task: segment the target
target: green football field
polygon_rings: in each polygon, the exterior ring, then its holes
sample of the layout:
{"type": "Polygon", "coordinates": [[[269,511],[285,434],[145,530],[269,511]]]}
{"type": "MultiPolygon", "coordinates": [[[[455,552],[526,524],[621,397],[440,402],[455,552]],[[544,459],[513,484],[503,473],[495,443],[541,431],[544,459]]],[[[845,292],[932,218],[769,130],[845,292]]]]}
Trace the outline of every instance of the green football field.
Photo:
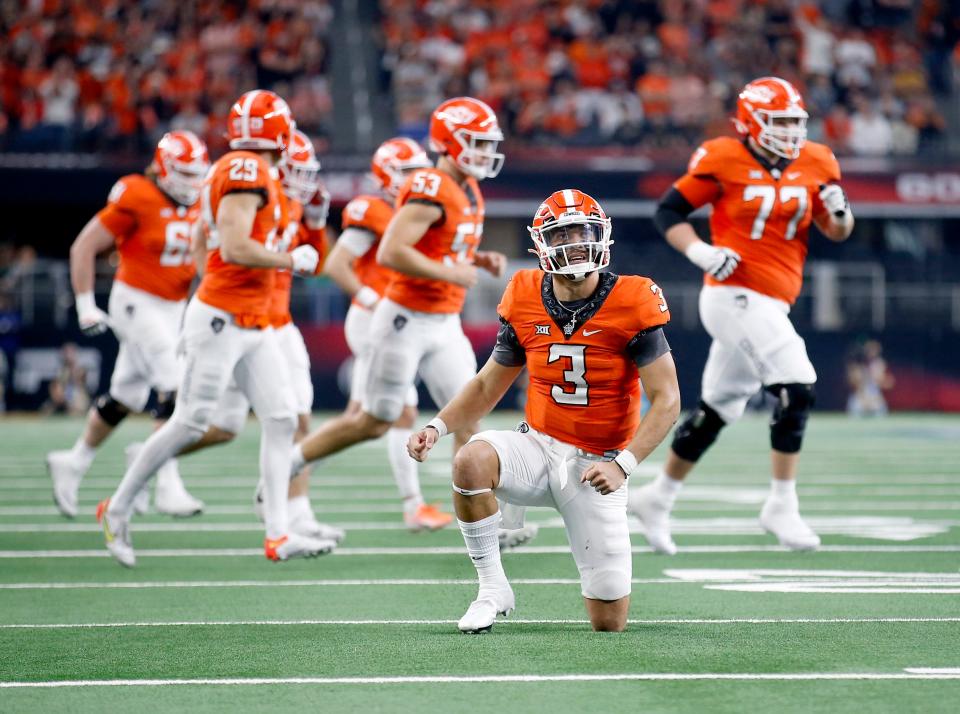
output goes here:
{"type": "MultiPolygon", "coordinates": [[[[673,557],[651,555],[636,523],[633,596],[627,633],[594,634],[586,623],[576,571],[555,512],[530,511],[542,528],[536,541],[503,556],[517,596],[517,610],[486,636],[461,635],[455,624],[475,594],[474,573],[457,529],[430,534],[406,533],[381,442],[360,446],[326,462],[314,475],[313,501],[320,518],[348,528],[348,538],[336,553],[318,559],[272,564],[262,556],[262,530],[252,514],[251,495],[256,480],[258,431],[252,422],[238,443],[182,460],[181,468],[189,489],[208,503],[205,515],[184,521],[151,515],[133,521],[138,567],[124,570],[108,556],[92,514],[97,501],[111,493],[122,473],[123,445],[148,433],[149,423],[131,419],[100,453],[81,490],[82,516],[68,522],[53,508],[43,453],[71,445],[81,427],[78,420],[0,419],[0,712],[125,711],[530,712],[534,711],[859,712],[957,711],[960,694],[960,418],[939,416],[898,416],[870,422],[817,413],[812,420],[801,467],[800,506],[825,543],[819,553],[786,553],[755,522],[769,482],[766,417],[750,417],[729,430],[704,460],[678,501],[674,529],[681,552],[673,557]]],[[[449,507],[449,439],[421,473],[425,496],[449,507]]],[[[661,448],[631,481],[646,481],[663,455],[661,448]]],[[[508,429],[517,416],[501,414],[486,424],[508,429]]]]}

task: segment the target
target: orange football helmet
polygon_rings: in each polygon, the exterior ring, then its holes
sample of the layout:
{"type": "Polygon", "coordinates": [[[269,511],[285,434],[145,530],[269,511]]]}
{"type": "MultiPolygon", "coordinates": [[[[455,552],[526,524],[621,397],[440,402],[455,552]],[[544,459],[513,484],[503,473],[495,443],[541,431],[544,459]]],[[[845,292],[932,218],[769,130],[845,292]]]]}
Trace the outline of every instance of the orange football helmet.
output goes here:
{"type": "Polygon", "coordinates": [[[319,188],[319,173],[321,165],[315,154],[314,148],[311,141],[307,135],[301,131],[295,129],[291,135],[290,143],[281,156],[278,166],[282,187],[287,197],[304,205],[309,203],[319,188]]]}
{"type": "Polygon", "coordinates": [[[751,136],[761,146],[779,156],[790,159],[796,159],[807,137],[806,123],[808,116],[802,97],[792,84],[778,77],[762,77],[747,84],[738,96],[735,126],[741,134],[751,136]]]}
{"type": "Polygon", "coordinates": [[[157,175],[156,181],[160,188],[178,203],[185,206],[192,206],[199,198],[204,178],[210,166],[208,151],[205,143],[191,131],[172,131],[163,135],[155,151],[154,162],[157,175]]]}
{"type": "Polygon", "coordinates": [[[494,111],[485,102],[469,97],[458,97],[444,102],[432,113],[429,132],[430,147],[435,152],[449,155],[464,172],[479,180],[496,176],[501,169],[504,161],[504,154],[496,152],[497,146],[504,138],[494,111]]]}
{"type": "Polygon", "coordinates": [[[380,145],[372,158],[371,171],[383,191],[389,195],[395,198],[406,179],[405,172],[412,169],[427,168],[433,165],[423,148],[416,142],[408,138],[398,137],[387,140],[380,145]]]}
{"type": "Polygon", "coordinates": [[[282,151],[290,142],[290,137],[296,126],[287,103],[272,91],[259,89],[246,92],[231,107],[228,123],[228,136],[230,148],[234,150],[261,150],[282,151]]]}
{"type": "Polygon", "coordinates": [[[527,227],[536,248],[528,250],[539,258],[541,267],[545,272],[562,275],[577,282],[584,279],[588,274],[606,267],[610,261],[610,253],[612,225],[599,203],[586,193],[575,189],[564,189],[554,193],[541,204],[534,217],[533,224],[527,227]]]}

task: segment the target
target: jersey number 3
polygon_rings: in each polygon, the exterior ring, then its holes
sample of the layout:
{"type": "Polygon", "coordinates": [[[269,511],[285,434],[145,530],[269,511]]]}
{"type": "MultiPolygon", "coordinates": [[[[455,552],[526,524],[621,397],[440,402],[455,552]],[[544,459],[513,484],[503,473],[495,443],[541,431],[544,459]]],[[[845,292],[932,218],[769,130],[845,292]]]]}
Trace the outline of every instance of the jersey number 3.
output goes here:
{"type": "Polygon", "coordinates": [[[574,391],[570,391],[559,385],[553,385],[551,389],[551,395],[556,403],[564,405],[584,406],[588,405],[588,395],[589,387],[585,379],[586,370],[585,359],[586,345],[551,344],[547,362],[552,363],[564,358],[569,359],[570,369],[564,370],[563,375],[566,386],[572,386],[574,391]]]}

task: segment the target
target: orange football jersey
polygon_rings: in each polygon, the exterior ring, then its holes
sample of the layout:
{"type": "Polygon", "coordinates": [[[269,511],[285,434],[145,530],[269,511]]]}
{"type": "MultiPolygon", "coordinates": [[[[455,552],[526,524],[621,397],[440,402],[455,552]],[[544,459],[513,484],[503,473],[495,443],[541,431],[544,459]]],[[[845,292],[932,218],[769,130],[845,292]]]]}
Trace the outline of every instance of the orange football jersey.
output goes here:
{"type": "Polygon", "coordinates": [[[712,244],[736,251],[743,258],[738,268],[722,284],[707,274],[705,284],[742,286],[793,304],[801,290],[803,265],[808,251],[809,229],[813,218],[825,214],[825,209],[818,197],[820,185],[840,181],[839,164],[828,146],[809,141],[801,148],[799,157],[771,172],[748,149],[739,139],[722,137],[705,142],[693,154],[686,174],[673,185],[695,208],[708,203],[714,205],[710,221],[712,244]]]}
{"type": "MultiPolygon", "coordinates": [[[[373,245],[367,252],[357,258],[353,265],[354,272],[361,284],[374,290],[382,297],[396,272],[376,262],[376,255],[379,242],[394,213],[393,207],[383,198],[370,195],[361,195],[350,201],[344,209],[342,216],[342,229],[354,228],[370,232],[375,238],[373,245]]],[[[354,299],[353,304],[360,304],[354,299]]]]}
{"type": "Polygon", "coordinates": [[[97,215],[101,224],[114,236],[120,258],[116,279],[130,286],[167,300],[178,301],[185,299],[196,271],[190,252],[190,228],[199,215],[199,206],[185,207],[174,202],[151,180],[143,175],[133,174],[121,178],[113,187],[109,195],[107,204],[97,215]]]}
{"type": "Polygon", "coordinates": [[[274,252],[280,250],[279,232],[281,216],[280,189],[276,173],[263,158],[252,152],[234,151],[226,154],[213,164],[205,180],[201,198],[203,216],[208,228],[208,252],[206,269],[197,293],[197,299],[231,313],[239,327],[268,327],[272,292],[277,273],[275,269],[250,268],[225,262],[220,255],[219,240],[216,229],[216,217],[222,197],[235,192],[251,192],[260,195],[261,202],[255,217],[250,237],[274,252]]]}
{"type": "Polygon", "coordinates": [[[603,273],[598,288],[567,336],[563,327],[570,322],[571,313],[558,305],[552,289],[552,279],[540,270],[530,269],[517,272],[508,284],[498,308],[499,315],[513,330],[524,353],[529,376],[525,420],[534,429],[595,454],[600,454],[624,448],[632,439],[640,423],[641,394],[637,366],[630,352],[631,342],[641,333],[664,325],[671,319],[661,289],[648,278],[603,273]]]}
{"type": "MultiPolygon", "coordinates": [[[[316,272],[320,272],[327,250],[326,228],[316,229],[308,229],[302,221],[303,213],[302,204],[289,198],[281,192],[280,196],[281,206],[281,226],[278,247],[281,252],[290,252],[300,245],[307,244],[312,245],[317,251],[320,257],[316,272]]],[[[293,276],[290,271],[283,269],[277,271],[270,303],[270,324],[277,329],[293,321],[290,312],[290,294],[293,276]]]]}
{"type": "MultiPolygon", "coordinates": [[[[469,176],[461,186],[448,174],[438,169],[421,169],[413,173],[401,189],[396,202],[397,209],[410,202],[425,202],[439,206],[443,210],[443,214],[414,247],[430,259],[447,263],[472,262],[482,236],[484,213],[484,205],[477,181],[469,176]]],[[[387,289],[386,298],[415,311],[448,314],[461,312],[467,288],[448,282],[414,277],[398,273],[387,289]]]]}

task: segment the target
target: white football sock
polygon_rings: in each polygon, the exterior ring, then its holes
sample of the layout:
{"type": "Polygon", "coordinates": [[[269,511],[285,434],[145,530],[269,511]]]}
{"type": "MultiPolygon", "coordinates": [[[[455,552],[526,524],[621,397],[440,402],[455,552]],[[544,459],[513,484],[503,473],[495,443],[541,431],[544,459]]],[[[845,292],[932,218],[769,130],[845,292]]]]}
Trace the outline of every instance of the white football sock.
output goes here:
{"type": "Polygon", "coordinates": [[[796,487],[796,482],[794,479],[786,480],[773,478],[771,481],[771,497],[780,501],[797,502],[796,487]]]}
{"type": "Polygon", "coordinates": [[[312,510],[309,499],[305,494],[288,499],[287,505],[288,511],[288,519],[292,522],[302,517],[313,517],[312,510]]]}
{"type": "Polygon", "coordinates": [[[110,500],[110,513],[126,519],[130,517],[133,501],[141,489],[161,466],[182,449],[200,439],[203,434],[203,430],[170,420],[148,438],[127,470],[120,484],[110,500]]]}
{"type": "Polygon", "coordinates": [[[174,457],[166,461],[157,471],[157,485],[159,488],[174,487],[182,481],[179,473],[177,460],[174,457]]]}
{"type": "Polygon", "coordinates": [[[501,562],[498,534],[500,519],[499,510],[492,515],[477,522],[465,522],[458,519],[458,523],[466,545],[468,553],[477,571],[481,590],[486,586],[499,587],[508,583],[501,562]]]}
{"type": "Polygon", "coordinates": [[[264,483],[263,496],[263,511],[267,538],[272,540],[288,535],[288,492],[291,469],[291,448],[295,427],[294,420],[287,418],[268,418],[261,419],[260,473],[264,483]]]}
{"type": "Polygon", "coordinates": [[[663,500],[672,506],[678,494],[683,486],[683,481],[671,478],[665,472],[661,471],[654,481],[654,486],[657,492],[663,500]]]}
{"type": "Polygon", "coordinates": [[[302,470],[306,464],[306,461],[300,443],[295,443],[290,452],[291,463],[290,472],[290,479],[294,478],[302,470]]]}
{"type": "Polygon", "coordinates": [[[85,474],[89,469],[96,455],[96,448],[89,446],[85,441],[83,436],[80,436],[70,451],[72,461],[77,465],[78,470],[85,474]]]}
{"type": "Polygon", "coordinates": [[[404,501],[405,510],[409,506],[414,510],[423,502],[420,485],[417,462],[408,455],[407,448],[407,442],[412,434],[412,430],[403,428],[393,427],[387,431],[387,453],[393,475],[401,497],[404,501]]]}

